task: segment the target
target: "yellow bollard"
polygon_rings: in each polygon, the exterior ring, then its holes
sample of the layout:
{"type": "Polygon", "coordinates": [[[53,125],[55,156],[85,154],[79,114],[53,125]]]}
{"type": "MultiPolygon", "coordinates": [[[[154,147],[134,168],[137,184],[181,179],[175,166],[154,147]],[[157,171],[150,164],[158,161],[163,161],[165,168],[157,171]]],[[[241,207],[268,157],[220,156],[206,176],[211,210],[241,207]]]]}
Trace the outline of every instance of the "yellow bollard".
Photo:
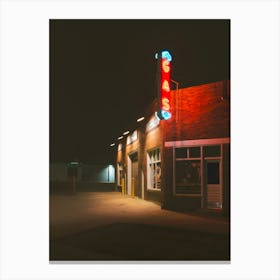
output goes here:
{"type": "Polygon", "coordinates": [[[131,184],[131,195],[133,199],[135,195],[135,179],[133,176],[131,184]]]}
{"type": "Polygon", "coordinates": [[[124,179],[123,177],[121,181],[122,185],[122,194],[124,197],[125,194],[125,190],[124,179]]]}

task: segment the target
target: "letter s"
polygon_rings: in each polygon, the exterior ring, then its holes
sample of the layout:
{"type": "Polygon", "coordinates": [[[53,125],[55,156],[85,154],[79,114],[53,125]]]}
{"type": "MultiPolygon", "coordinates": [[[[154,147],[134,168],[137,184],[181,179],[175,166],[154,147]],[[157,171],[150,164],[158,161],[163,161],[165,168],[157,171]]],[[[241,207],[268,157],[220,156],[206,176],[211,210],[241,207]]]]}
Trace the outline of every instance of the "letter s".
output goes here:
{"type": "Polygon", "coordinates": [[[166,111],[169,111],[170,109],[169,99],[165,98],[163,98],[162,101],[162,109],[166,111]]]}

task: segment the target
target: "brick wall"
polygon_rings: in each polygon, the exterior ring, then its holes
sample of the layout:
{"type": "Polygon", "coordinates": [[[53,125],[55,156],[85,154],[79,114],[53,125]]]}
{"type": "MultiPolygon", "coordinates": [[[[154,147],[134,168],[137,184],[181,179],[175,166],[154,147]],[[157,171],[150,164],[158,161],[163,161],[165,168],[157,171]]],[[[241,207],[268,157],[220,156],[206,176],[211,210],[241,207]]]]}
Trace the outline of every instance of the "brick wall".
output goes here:
{"type": "Polygon", "coordinates": [[[172,118],[166,122],[166,141],[200,139],[229,137],[230,131],[230,112],[229,91],[228,82],[222,82],[224,81],[186,88],[178,90],[178,94],[174,89],[171,93],[172,118]],[[176,120],[176,114],[177,116],[177,123],[176,120]]]}
{"type": "MultiPolygon", "coordinates": [[[[161,122],[163,137],[165,141],[193,140],[202,139],[225,138],[230,137],[230,120],[229,81],[213,83],[186,88],[171,92],[172,118],[169,120],[161,122]]],[[[173,148],[165,148],[163,151],[163,172],[164,176],[163,185],[164,196],[162,204],[163,208],[183,210],[181,209],[196,209],[201,207],[201,197],[193,197],[173,196],[173,148]]],[[[224,145],[225,149],[225,158],[223,162],[223,203],[225,212],[229,213],[229,194],[230,190],[229,173],[229,145],[224,145]]]]}
{"type": "Polygon", "coordinates": [[[123,149],[117,152],[117,163],[124,161],[123,160],[123,149]]]}
{"type": "MultiPolygon", "coordinates": [[[[159,201],[163,207],[176,209],[184,209],[187,205],[189,209],[199,208],[201,201],[199,197],[173,197],[173,148],[163,148],[164,141],[189,140],[219,138],[225,138],[230,136],[230,113],[229,90],[229,82],[226,81],[180,89],[178,93],[174,90],[171,93],[172,117],[170,120],[160,122],[159,126],[154,128],[146,133],[146,124],[154,114],[157,108],[157,100],[154,101],[144,114],[145,118],[143,122],[138,124],[138,140],[128,146],[123,138],[123,150],[117,153],[117,162],[124,162],[124,171],[127,175],[127,158],[130,153],[134,151],[138,151],[138,188],[134,190],[136,196],[143,197],[142,184],[144,184],[144,198],[147,200],[159,201]],[[162,191],[150,190],[147,189],[147,151],[159,147],[161,151],[162,175],[162,191]]],[[[227,192],[224,197],[224,202],[228,204],[229,183],[227,180],[227,192]]],[[[224,171],[225,179],[229,176],[228,171],[224,171]]],[[[228,162],[225,162],[225,168],[229,169],[228,162]]]]}

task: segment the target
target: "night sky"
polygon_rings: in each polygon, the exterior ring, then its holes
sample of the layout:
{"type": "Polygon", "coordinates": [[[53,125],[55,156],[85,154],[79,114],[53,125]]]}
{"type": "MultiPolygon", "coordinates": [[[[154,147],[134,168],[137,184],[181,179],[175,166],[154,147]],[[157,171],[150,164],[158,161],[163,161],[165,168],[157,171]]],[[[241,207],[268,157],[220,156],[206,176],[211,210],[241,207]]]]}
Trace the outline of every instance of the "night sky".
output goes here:
{"type": "Polygon", "coordinates": [[[127,129],[131,127],[142,114],[146,108],[156,96],[155,76],[156,72],[156,62],[154,55],[157,50],[165,49],[169,50],[173,57],[171,78],[179,82],[179,88],[228,79],[230,75],[230,20],[50,20],[50,162],[66,162],[77,159],[83,163],[114,163],[113,149],[109,146],[127,129]]]}

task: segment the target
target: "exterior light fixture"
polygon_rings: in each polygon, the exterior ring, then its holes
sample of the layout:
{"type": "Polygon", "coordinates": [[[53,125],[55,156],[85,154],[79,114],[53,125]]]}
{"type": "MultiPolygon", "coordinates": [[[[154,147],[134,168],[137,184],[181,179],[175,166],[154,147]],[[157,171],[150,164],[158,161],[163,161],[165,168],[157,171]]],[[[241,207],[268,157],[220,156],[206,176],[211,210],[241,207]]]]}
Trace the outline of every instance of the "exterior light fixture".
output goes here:
{"type": "Polygon", "coordinates": [[[137,119],[137,122],[140,122],[146,118],[143,117],[141,117],[137,119]]]}
{"type": "Polygon", "coordinates": [[[119,140],[123,139],[123,136],[119,136],[121,137],[118,137],[118,141],[119,140]]]}
{"type": "Polygon", "coordinates": [[[125,135],[129,134],[129,131],[126,131],[122,134],[125,135]]]}
{"type": "Polygon", "coordinates": [[[109,145],[112,147],[115,146],[115,143],[113,143],[109,145]]]}

